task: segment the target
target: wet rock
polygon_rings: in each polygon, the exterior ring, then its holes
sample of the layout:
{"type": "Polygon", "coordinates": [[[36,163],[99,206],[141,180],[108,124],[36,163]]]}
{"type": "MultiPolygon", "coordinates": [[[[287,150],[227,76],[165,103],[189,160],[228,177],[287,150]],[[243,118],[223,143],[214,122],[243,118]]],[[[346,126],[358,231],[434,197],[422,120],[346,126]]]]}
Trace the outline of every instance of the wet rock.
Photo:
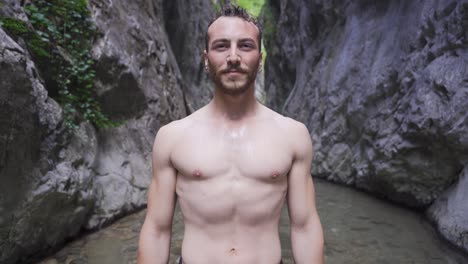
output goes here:
{"type": "Polygon", "coordinates": [[[460,175],[459,181],[442,194],[428,210],[428,216],[436,225],[445,238],[446,238],[454,244],[468,251],[468,192],[467,194],[468,186],[468,167],[467,165],[460,175]]]}

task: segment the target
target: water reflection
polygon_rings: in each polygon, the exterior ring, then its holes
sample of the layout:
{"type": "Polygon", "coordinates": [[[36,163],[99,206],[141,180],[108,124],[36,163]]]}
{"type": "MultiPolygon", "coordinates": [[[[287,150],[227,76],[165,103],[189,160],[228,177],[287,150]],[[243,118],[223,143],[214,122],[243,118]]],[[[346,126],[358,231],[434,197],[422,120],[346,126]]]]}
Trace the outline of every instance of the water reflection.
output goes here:
{"type": "Polygon", "coordinates": [[[454,250],[445,242],[440,239],[432,227],[425,219],[423,215],[411,211],[377,199],[351,189],[321,181],[315,180],[317,197],[317,204],[324,231],[326,243],[325,258],[327,263],[331,264],[340,263],[358,263],[362,264],[373,263],[435,263],[468,263],[468,258],[454,250]]]}

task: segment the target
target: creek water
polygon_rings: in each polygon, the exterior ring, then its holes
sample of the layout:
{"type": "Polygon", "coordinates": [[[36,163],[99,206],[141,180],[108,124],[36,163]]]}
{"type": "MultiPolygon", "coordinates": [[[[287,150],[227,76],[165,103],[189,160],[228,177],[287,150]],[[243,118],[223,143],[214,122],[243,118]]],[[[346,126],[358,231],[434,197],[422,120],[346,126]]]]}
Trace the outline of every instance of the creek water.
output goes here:
{"type": "MultiPolygon", "coordinates": [[[[410,264],[468,264],[468,256],[455,249],[439,237],[435,231],[422,215],[378,199],[346,187],[336,185],[320,180],[314,180],[317,199],[317,206],[325,234],[325,263],[330,264],[384,264],[389,263],[410,264]]],[[[137,242],[139,233],[146,211],[141,212],[128,216],[97,232],[82,237],[68,244],[61,250],[54,255],[40,262],[46,264],[64,263],[69,264],[119,264],[136,263],[137,242]]],[[[177,210],[174,217],[170,264],[175,263],[180,251],[183,234],[183,223],[180,211],[177,210]]],[[[289,227],[286,207],[282,214],[280,224],[280,235],[284,264],[293,263],[289,235],[289,227]]]]}

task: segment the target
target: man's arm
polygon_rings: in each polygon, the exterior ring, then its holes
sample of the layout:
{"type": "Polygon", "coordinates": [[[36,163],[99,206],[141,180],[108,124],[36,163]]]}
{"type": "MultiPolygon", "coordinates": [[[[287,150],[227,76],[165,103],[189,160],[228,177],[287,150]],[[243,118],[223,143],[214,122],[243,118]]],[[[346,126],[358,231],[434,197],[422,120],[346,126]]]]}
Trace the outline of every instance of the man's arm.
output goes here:
{"type": "Polygon", "coordinates": [[[312,179],[310,172],[312,157],[312,143],[307,129],[302,123],[294,125],[293,145],[295,149],[295,155],[292,167],[289,174],[287,199],[291,228],[291,239],[293,255],[296,263],[301,264],[323,264],[323,253],[324,241],[322,228],[315,204],[315,193],[312,179]]]}
{"type": "Polygon", "coordinates": [[[171,144],[171,136],[167,126],[161,128],[158,132],[153,147],[153,156],[152,160],[153,170],[153,178],[148,193],[148,199],[147,214],[141,230],[138,249],[138,264],[157,263],[168,263],[170,246],[172,221],[176,199],[175,189],[176,183],[176,171],[173,167],[170,160],[171,144]]]}

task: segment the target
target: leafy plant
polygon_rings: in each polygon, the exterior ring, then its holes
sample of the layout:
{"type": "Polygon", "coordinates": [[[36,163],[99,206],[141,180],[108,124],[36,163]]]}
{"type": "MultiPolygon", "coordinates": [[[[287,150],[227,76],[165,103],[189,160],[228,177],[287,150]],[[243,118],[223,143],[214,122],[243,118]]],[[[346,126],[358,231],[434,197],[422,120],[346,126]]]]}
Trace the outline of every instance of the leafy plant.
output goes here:
{"type": "Polygon", "coordinates": [[[9,18],[2,18],[3,27],[11,34],[25,39],[28,48],[39,67],[47,73],[50,86],[55,86],[58,92],[50,93],[64,108],[65,122],[69,129],[76,129],[79,119],[83,119],[99,127],[117,126],[119,124],[112,121],[102,113],[94,88],[94,82],[96,75],[94,68],[95,63],[90,53],[94,40],[99,34],[93,23],[91,22],[86,0],[36,0],[31,2],[25,8],[31,26],[20,20],[9,18]]]}
{"type": "Polygon", "coordinates": [[[256,17],[258,17],[259,16],[262,9],[265,4],[265,0],[237,0],[235,1],[237,5],[245,9],[250,13],[256,17]]]}

